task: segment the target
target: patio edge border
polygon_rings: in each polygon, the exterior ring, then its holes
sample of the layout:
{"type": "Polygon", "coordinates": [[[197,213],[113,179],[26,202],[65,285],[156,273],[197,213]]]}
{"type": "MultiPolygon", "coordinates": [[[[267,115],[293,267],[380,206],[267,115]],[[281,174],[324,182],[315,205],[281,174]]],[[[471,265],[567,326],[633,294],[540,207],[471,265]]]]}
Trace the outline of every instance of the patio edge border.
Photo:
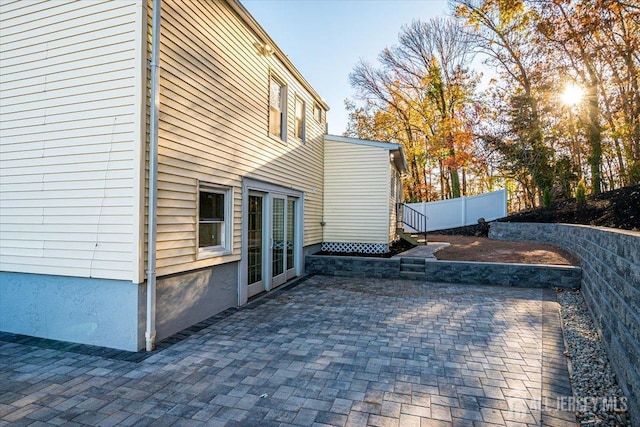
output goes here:
{"type": "Polygon", "coordinates": [[[583,295],[623,392],[629,399],[629,413],[633,423],[640,421],[640,366],[636,363],[640,358],[640,232],[593,226],[551,223],[529,223],[491,222],[489,237],[498,240],[522,241],[552,244],[563,248],[573,253],[580,259],[583,271],[581,287],[583,295]]]}

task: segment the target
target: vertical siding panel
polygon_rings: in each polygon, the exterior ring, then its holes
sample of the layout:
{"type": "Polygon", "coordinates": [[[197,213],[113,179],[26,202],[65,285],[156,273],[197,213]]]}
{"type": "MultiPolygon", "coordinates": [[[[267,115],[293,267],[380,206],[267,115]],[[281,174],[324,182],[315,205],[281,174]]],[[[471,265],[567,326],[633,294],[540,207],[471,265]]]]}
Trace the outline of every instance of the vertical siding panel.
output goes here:
{"type": "Polygon", "coordinates": [[[133,176],[139,169],[135,162],[139,158],[140,126],[136,109],[141,95],[134,92],[139,87],[141,70],[136,45],[139,34],[140,3],[135,1],[105,2],[56,2],[3,3],[0,7],[1,34],[0,41],[0,80],[2,116],[0,122],[2,162],[0,196],[3,202],[0,206],[0,270],[9,271],[138,281],[136,242],[136,182],[133,176]]]}

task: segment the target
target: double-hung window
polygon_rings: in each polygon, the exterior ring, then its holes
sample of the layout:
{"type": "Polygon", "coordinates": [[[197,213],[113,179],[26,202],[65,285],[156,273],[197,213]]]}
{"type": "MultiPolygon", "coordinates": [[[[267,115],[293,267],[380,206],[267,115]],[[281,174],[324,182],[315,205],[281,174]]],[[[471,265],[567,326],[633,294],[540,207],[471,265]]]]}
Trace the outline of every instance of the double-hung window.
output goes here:
{"type": "Polygon", "coordinates": [[[313,108],[313,116],[317,123],[322,123],[323,115],[323,111],[321,107],[316,103],[314,103],[313,108]]]}
{"type": "Polygon", "coordinates": [[[305,118],[306,112],[305,102],[299,97],[297,95],[295,98],[295,122],[294,133],[295,137],[305,142],[306,134],[306,128],[305,130],[306,122],[305,118]]]}
{"type": "Polygon", "coordinates": [[[269,85],[269,134],[282,140],[286,140],[286,86],[280,81],[271,75],[269,85]]]}
{"type": "Polygon", "coordinates": [[[207,185],[201,183],[199,189],[198,212],[198,245],[200,253],[215,253],[230,251],[231,213],[231,189],[227,188],[207,185]]]}

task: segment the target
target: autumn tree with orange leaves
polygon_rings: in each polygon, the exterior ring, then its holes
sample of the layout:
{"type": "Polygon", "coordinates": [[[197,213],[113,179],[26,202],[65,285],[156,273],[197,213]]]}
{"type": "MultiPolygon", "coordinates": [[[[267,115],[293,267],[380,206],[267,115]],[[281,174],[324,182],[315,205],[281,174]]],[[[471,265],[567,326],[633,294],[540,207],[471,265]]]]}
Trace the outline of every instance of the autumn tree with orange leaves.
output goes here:
{"type": "Polygon", "coordinates": [[[482,130],[476,133],[490,150],[495,152],[504,175],[517,180],[527,196],[526,206],[536,206],[545,188],[566,197],[582,178],[589,182],[592,193],[640,182],[639,140],[640,130],[639,54],[640,50],[640,7],[632,2],[613,0],[452,0],[457,15],[474,32],[477,48],[486,54],[485,63],[496,70],[500,78],[488,91],[495,101],[489,109],[495,120],[483,123],[482,130]],[[567,88],[575,85],[581,88],[583,96],[572,105],[563,104],[560,94],[567,88]],[[523,129],[536,138],[526,140],[518,136],[523,129]],[[510,120],[505,120],[505,109],[513,112],[510,120]]]}
{"type": "Polygon", "coordinates": [[[508,188],[520,207],[532,207],[540,204],[547,193],[558,199],[573,195],[579,181],[584,179],[593,193],[640,183],[640,5],[624,0],[450,0],[454,18],[414,22],[401,29],[397,45],[383,50],[376,66],[360,62],[349,77],[358,92],[357,99],[349,102],[350,120],[347,135],[403,143],[411,169],[406,180],[407,200],[442,199],[491,189],[495,182],[508,188]],[[488,84],[478,85],[478,74],[472,67],[474,54],[497,76],[488,84]],[[568,102],[561,96],[567,87],[579,88],[582,98],[568,102]]]}
{"type": "Polygon", "coordinates": [[[434,19],[427,22],[416,21],[402,28],[397,45],[383,50],[379,56],[379,64],[375,66],[361,61],[350,74],[350,83],[359,91],[358,98],[365,105],[357,107],[353,102],[346,105],[350,112],[350,122],[347,135],[402,143],[408,159],[409,176],[405,181],[408,200],[431,200],[436,193],[441,198],[457,197],[465,193],[468,167],[475,160],[472,152],[474,139],[468,110],[473,108],[473,97],[478,78],[467,68],[473,56],[468,35],[459,23],[451,20],[434,19]]]}

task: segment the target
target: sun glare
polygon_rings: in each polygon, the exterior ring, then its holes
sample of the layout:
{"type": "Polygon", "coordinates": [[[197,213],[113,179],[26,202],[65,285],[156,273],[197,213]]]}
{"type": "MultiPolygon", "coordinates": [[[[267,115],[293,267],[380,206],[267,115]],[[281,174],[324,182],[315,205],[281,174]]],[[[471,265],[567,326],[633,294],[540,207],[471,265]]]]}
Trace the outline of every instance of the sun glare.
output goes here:
{"type": "Polygon", "coordinates": [[[572,83],[568,83],[565,87],[564,91],[561,96],[562,102],[567,105],[574,105],[578,104],[582,100],[584,93],[583,89],[579,86],[572,83]]]}

